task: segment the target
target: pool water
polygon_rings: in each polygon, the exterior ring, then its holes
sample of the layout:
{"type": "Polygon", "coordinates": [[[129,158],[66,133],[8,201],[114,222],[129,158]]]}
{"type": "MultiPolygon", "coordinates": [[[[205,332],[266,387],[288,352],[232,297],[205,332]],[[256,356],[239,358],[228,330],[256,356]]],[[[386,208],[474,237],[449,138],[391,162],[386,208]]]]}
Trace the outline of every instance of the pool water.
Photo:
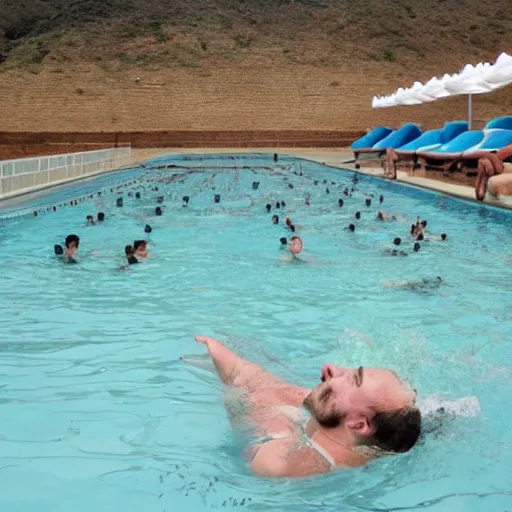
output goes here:
{"type": "Polygon", "coordinates": [[[406,510],[453,511],[512,510],[512,432],[510,424],[512,333],[512,212],[501,211],[361,175],[351,198],[342,194],[352,183],[353,173],[287,157],[274,164],[268,155],[236,157],[168,156],[150,161],[144,168],[110,174],[43,194],[0,212],[2,338],[0,342],[0,510],[25,512],[156,511],[228,509],[287,511],[365,511],[406,510]],[[474,396],[481,408],[445,421],[410,453],[374,462],[367,467],[308,479],[275,481],[253,477],[244,465],[223,406],[221,383],[205,366],[204,347],[195,344],[193,334],[213,335],[246,357],[286,379],[304,385],[317,385],[322,363],[391,367],[409,380],[423,399],[454,400],[474,396]],[[282,224],[290,215],[305,246],[299,262],[290,262],[279,248],[279,238],[290,234],[282,224]],[[64,265],[53,256],[53,247],[71,233],[81,236],[79,265],[64,265]],[[145,237],[144,224],[152,225],[147,262],[125,267],[124,246],[145,237]],[[426,241],[415,254],[407,231],[417,216],[428,220],[427,232],[436,238],[447,232],[447,242],[426,241]],[[439,288],[411,289],[400,286],[401,281],[427,279],[443,277],[439,288]],[[264,204],[285,200],[278,226],[274,226],[264,204]],[[397,235],[408,257],[391,257],[387,251],[397,235]],[[85,215],[107,214],[103,225],[85,226],[85,215]],[[398,221],[382,223],[374,219],[379,208],[396,216],[398,221]],[[162,217],[154,216],[157,195],[164,197],[162,217]],[[114,206],[119,191],[124,198],[124,208],[114,206]],[[181,356],[200,363],[199,367],[179,360],[181,356]],[[128,192],[140,191],[143,198],[128,197],[128,192]],[[355,234],[343,229],[353,221],[355,234]],[[185,194],[191,198],[188,207],[182,207],[185,194]],[[372,205],[367,207],[364,200],[373,193],[372,205]],[[310,207],[304,205],[304,195],[310,194],[310,207]],[[73,207],[70,200],[85,198],[73,207]]]}

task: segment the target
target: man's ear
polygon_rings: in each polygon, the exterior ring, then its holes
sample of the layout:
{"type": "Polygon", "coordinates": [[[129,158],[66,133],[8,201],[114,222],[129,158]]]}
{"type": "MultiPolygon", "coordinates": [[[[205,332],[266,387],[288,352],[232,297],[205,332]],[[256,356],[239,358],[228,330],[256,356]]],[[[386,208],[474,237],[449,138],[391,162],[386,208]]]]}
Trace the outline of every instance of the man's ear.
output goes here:
{"type": "Polygon", "coordinates": [[[368,437],[368,436],[372,435],[373,431],[368,419],[364,414],[360,413],[356,413],[354,414],[349,414],[345,422],[346,425],[349,430],[356,435],[368,437]]]}

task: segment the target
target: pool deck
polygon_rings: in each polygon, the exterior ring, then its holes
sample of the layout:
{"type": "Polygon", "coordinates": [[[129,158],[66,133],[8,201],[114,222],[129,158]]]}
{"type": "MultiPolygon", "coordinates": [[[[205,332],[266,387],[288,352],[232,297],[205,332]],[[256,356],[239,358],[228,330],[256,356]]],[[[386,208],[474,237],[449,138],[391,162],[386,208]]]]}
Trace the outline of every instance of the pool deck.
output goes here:
{"type": "MultiPolygon", "coordinates": [[[[381,168],[371,167],[361,168],[355,171],[352,152],[345,148],[320,149],[310,148],[263,148],[251,149],[245,148],[241,149],[233,148],[210,148],[206,149],[196,148],[162,148],[156,149],[132,150],[132,165],[138,164],[146,159],[170,153],[181,154],[214,154],[275,153],[303,158],[345,170],[349,170],[384,179],[384,173],[381,168]]],[[[469,186],[448,183],[426,178],[409,176],[406,172],[398,171],[396,181],[420,188],[431,190],[480,204],[484,203],[489,205],[512,210],[512,199],[508,202],[490,199],[486,196],[485,200],[481,202],[476,200],[474,188],[469,186]]]]}
{"type": "MultiPolygon", "coordinates": [[[[131,168],[139,165],[144,160],[167,154],[220,154],[275,153],[302,158],[334,167],[385,179],[382,168],[369,167],[361,168],[356,171],[353,164],[353,155],[347,148],[242,148],[169,148],[132,149],[132,158],[123,165],[121,169],[131,168]]],[[[448,183],[426,178],[408,176],[406,172],[398,171],[396,181],[413,186],[446,194],[451,196],[481,204],[476,199],[473,187],[448,183]]],[[[5,194],[0,194],[0,199],[5,207],[8,199],[12,199],[8,202],[16,203],[23,200],[23,196],[48,188],[80,179],[87,179],[108,172],[115,172],[115,170],[95,172],[89,175],[22,190],[17,193],[5,194]]],[[[512,197],[507,201],[491,200],[487,196],[483,203],[501,208],[512,209],[512,197]]]]}

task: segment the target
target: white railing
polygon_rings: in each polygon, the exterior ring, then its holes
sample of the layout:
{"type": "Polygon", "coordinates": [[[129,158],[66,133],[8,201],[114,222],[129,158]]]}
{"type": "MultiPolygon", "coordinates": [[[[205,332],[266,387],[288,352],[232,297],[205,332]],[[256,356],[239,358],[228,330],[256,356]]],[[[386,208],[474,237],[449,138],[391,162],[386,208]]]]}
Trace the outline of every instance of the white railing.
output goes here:
{"type": "Polygon", "coordinates": [[[131,145],[124,145],[119,147],[93,151],[9,160],[0,161],[0,196],[25,190],[41,188],[50,183],[64,181],[97,173],[112,170],[129,163],[131,156],[131,145]]]}

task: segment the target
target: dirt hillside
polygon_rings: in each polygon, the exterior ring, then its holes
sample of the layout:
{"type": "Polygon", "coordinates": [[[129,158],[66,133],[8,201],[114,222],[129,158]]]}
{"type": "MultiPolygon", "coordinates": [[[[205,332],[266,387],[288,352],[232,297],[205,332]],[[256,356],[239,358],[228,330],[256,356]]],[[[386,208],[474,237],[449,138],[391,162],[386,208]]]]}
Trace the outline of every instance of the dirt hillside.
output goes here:
{"type": "MultiPolygon", "coordinates": [[[[448,72],[458,71],[463,64],[495,59],[500,51],[512,51],[512,19],[509,0],[438,0],[430,2],[411,0],[170,0],[4,0],[0,20],[0,76],[1,90],[0,131],[88,132],[260,130],[363,130],[380,123],[396,126],[405,121],[419,122],[425,129],[438,126],[448,119],[466,119],[467,98],[459,97],[421,106],[371,110],[371,96],[448,72]]],[[[512,86],[474,99],[474,116],[481,123],[490,118],[512,113],[512,86]]]]}

